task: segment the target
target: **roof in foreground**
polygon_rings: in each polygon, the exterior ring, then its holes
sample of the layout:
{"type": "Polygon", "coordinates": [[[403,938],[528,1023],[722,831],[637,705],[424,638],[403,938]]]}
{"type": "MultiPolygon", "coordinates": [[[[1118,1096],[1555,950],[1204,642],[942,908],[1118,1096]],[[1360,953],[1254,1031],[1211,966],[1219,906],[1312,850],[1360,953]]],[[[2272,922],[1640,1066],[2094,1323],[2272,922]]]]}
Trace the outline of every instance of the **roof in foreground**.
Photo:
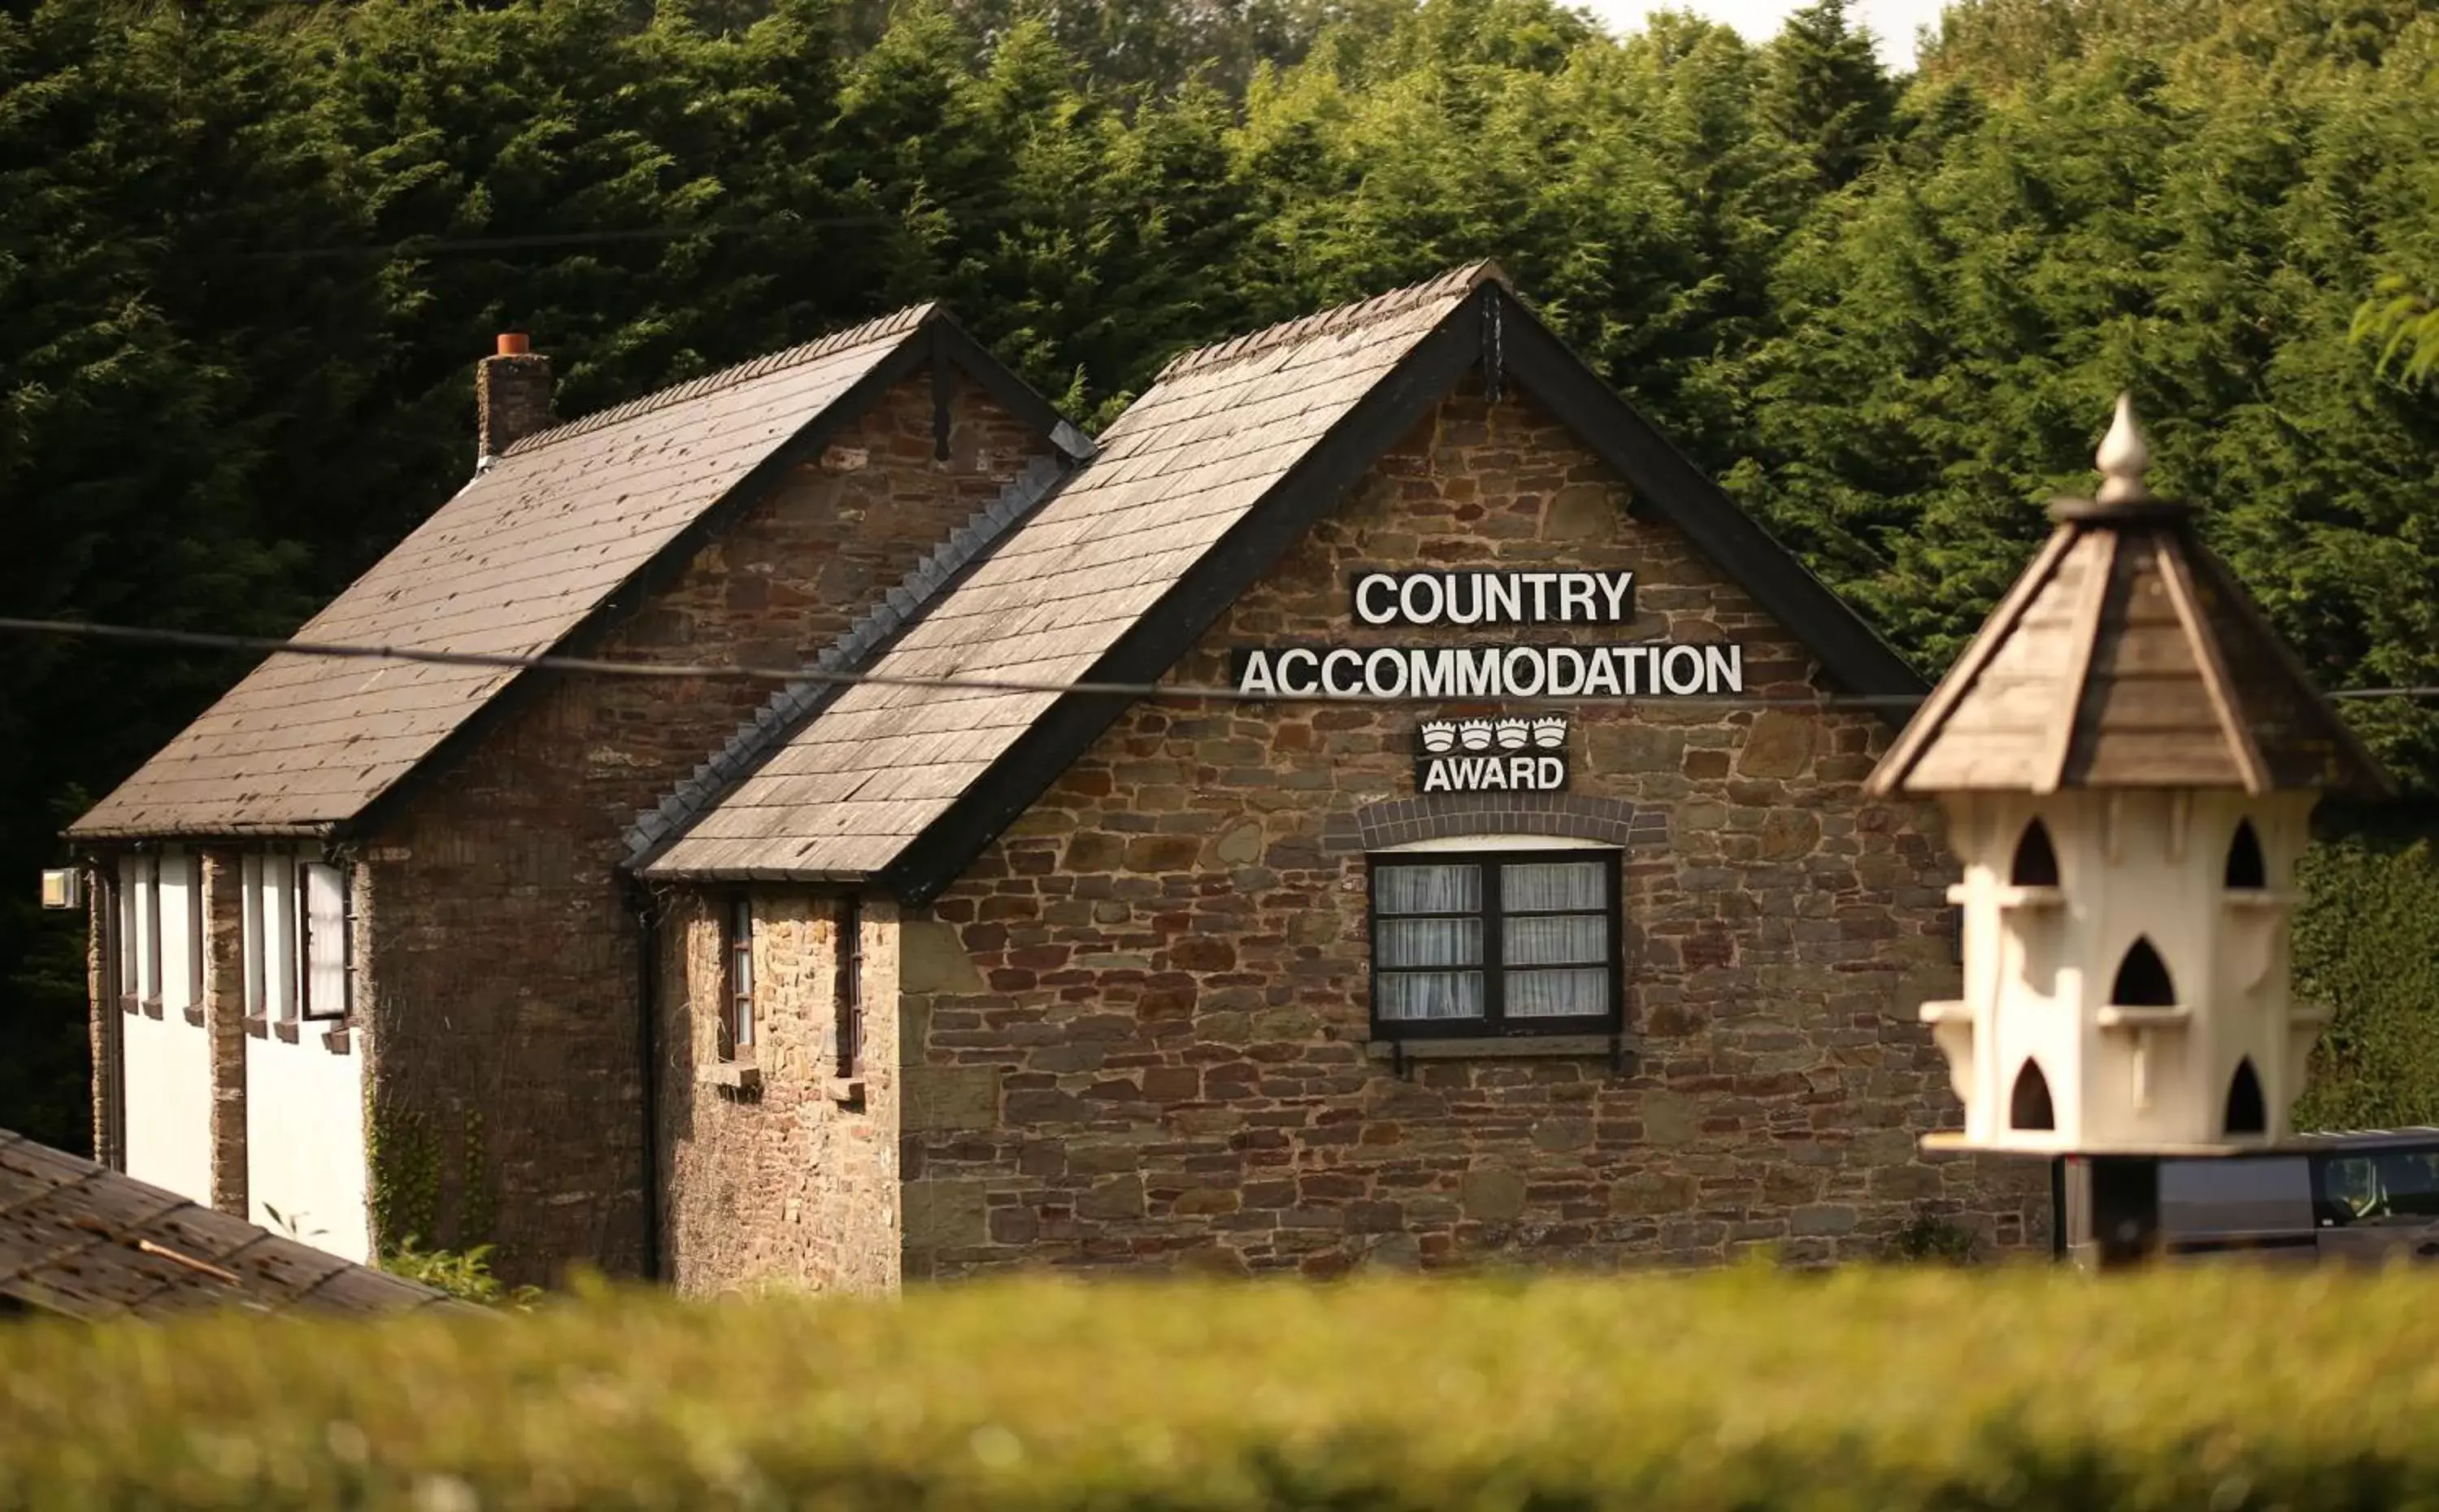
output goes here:
{"type": "MultiPolygon", "coordinates": [[[[294,638],[520,657],[550,651],[725,496],[935,324],[947,322],[940,308],[926,304],[575,420],[516,442],[303,628],[294,638]]],[[[349,820],[407,774],[519,675],[510,667],[336,659],[276,651],[73,827],[71,835],[312,833],[349,820]]]]}
{"type": "Polygon", "coordinates": [[[2389,783],[2229,570],[2197,537],[2191,506],[2151,497],[2140,479],[2149,453],[2124,400],[2099,459],[2110,477],[2096,499],[2059,501],[2053,536],[1871,777],[1873,794],[1992,790],[2044,793],[2068,788],[2234,788],[2255,795],[2277,790],[2326,789],[2377,795],[2389,783]]]}
{"type": "Polygon", "coordinates": [[[333,1255],[0,1129],[0,1298],[32,1309],[86,1320],[124,1317],[157,1318],[213,1309],[365,1315],[428,1310],[478,1313],[482,1310],[431,1289],[333,1255]]]}
{"type": "Polygon", "coordinates": [[[1510,372],[1628,481],[1859,692],[1921,691],[1914,671],[1517,302],[1487,263],[1179,357],[1100,438],[1100,451],[863,669],[869,676],[1042,685],[1041,691],[864,682],[839,692],[641,870],[657,879],[876,879],[913,898],[937,888],[1114,719],[1124,701],[1051,690],[1075,681],[1146,682],[1166,674],[1200,632],[1476,365],[1510,372]]]}

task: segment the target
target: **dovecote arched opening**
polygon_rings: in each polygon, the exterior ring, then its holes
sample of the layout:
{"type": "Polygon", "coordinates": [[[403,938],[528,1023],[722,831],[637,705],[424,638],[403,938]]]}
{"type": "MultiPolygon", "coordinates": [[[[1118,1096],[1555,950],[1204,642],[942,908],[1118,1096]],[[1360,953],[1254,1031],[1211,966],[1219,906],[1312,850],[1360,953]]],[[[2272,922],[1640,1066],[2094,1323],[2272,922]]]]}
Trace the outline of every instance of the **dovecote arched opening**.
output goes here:
{"type": "Polygon", "coordinates": [[[2059,869],[2057,858],[2049,831],[2041,819],[2036,818],[2029,823],[2020,838],[2011,862],[2009,881],[2012,885],[2029,887],[2055,887],[2059,885],[2059,869]]]}
{"type": "Polygon", "coordinates": [[[2178,1000],[2170,971],[2146,936],[2138,938],[2123,957],[2111,988],[2110,1005],[2121,1006],[2163,1007],[2175,1005],[2178,1000]]]}
{"type": "Polygon", "coordinates": [[[2018,1130],[2052,1130],[2056,1127],[2054,1105],[2046,1076],[2036,1060],[2028,1058],[2023,1064],[2015,1082],[2010,1100],[2009,1128],[2018,1130]]]}
{"type": "Polygon", "coordinates": [[[2248,1057],[2240,1061],[2233,1076],[2226,1099],[2223,1117],[2223,1131],[2230,1135],[2259,1135],[2267,1132],[2266,1098],[2252,1062],[2248,1057]]]}
{"type": "Polygon", "coordinates": [[[2240,822],[2232,840],[2224,866],[2223,886],[2230,890],[2262,890],[2268,886],[2266,862],[2256,831],[2249,819],[2240,822]]]}

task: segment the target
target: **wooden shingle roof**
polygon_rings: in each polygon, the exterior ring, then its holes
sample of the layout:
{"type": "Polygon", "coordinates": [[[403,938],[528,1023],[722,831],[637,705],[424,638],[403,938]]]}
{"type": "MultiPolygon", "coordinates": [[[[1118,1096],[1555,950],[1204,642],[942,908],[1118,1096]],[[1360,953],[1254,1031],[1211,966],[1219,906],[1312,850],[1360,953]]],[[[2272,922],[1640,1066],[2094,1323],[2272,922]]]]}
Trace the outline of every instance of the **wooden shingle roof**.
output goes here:
{"type": "Polygon", "coordinates": [[[0,1298],[25,1308],[90,1320],[122,1317],[156,1318],[213,1309],[363,1315],[428,1310],[482,1312],[436,1290],[351,1262],[0,1129],[0,1298]]]}
{"type": "MultiPolygon", "coordinates": [[[[295,634],[297,639],[517,656],[551,651],[617,599],[621,588],[656,562],[688,554],[721,505],[752,496],[785,466],[926,361],[955,361],[1046,432],[1060,422],[1046,405],[955,329],[941,308],[926,304],[542,432],[510,447],[295,634]]],[[[163,834],[319,834],[352,819],[425,759],[520,675],[514,668],[334,659],[276,651],[75,825],[71,836],[91,839],[163,834]]]]}
{"type": "Polygon", "coordinates": [[[2076,788],[2216,788],[2260,794],[2275,790],[2331,789],[2370,795],[2387,792],[2387,780],[2227,568],[2196,536],[2190,505],[2153,498],[2140,480],[2148,454],[2125,400],[2099,459],[2110,477],[2096,499],[2058,501],[2053,536],[1874,773],[1867,789],[1874,795],[1985,790],[2045,792],[2076,788]]]}
{"type": "Polygon", "coordinates": [[[1100,451],[863,668],[870,676],[1046,684],[1044,691],[860,683],[827,699],[675,838],[638,861],[652,879],[873,880],[916,901],[942,887],[1126,706],[1120,696],[1055,691],[1067,683],[1145,683],[1165,675],[1196,638],[1472,368],[1512,377],[1619,471],[1639,502],[1673,523],[1817,653],[1829,676],[1859,693],[1920,693],[1925,685],[1864,624],[1581,364],[1510,292],[1495,267],[1479,263],[1398,291],[1182,356],[1099,437],[1100,451]]]}

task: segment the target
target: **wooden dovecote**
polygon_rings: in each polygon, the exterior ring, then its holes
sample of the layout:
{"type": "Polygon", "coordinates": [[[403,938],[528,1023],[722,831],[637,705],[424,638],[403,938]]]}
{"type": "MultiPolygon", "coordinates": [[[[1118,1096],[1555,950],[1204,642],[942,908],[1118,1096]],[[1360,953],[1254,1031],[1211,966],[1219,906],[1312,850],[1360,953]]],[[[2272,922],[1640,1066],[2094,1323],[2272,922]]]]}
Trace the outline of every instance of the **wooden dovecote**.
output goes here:
{"type": "Polygon", "coordinates": [[[1958,1147],[2027,1151],[2154,1153],[2257,1147],[2282,1138],[2323,1014],[2289,1002],[2287,957],[2294,863],[2308,841],[2308,816],[2322,791],[2385,793],[2388,782],[2226,568],[2196,537],[2192,506],[2153,496],[2143,482],[2149,453],[2123,398],[2098,457],[2105,480],[2095,498],[2054,504],[2055,533],[1869,779],[1870,795],[1938,798],[1966,873],[1951,898],[1965,908],[1965,996],[1923,1006],[1967,1113],[1958,1147]]]}

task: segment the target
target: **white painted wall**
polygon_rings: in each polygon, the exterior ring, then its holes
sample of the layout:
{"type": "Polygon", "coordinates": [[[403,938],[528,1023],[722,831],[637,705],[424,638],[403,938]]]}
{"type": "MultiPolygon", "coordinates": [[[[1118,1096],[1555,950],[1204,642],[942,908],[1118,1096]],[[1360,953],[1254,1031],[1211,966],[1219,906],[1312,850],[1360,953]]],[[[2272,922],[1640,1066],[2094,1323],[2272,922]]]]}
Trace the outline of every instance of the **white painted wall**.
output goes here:
{"type": "Polygon", "coordinates": [[[121,1014],[125,1126],[125,1168],[128,1175],[206,1205],[210,1204],[210,1100],[208,1043],[205,1028],[187,1023],[182,1010],[171,1006],[159,1021],[141,1014],[121,1014]]]}
{"type": "MultiPolygon", "coordinates": [[[[190,898],[198,883],[196,857],[171,846],[157,861],[158,909],[139,905],[134,909],[147,933],[156,913],[161,934],[160,983],[139,982],[139,988],[158,991],[163,1015],[121,1014],[126,1172],[131,1176],[207,1205],[210,1201],[210,1074],[206,1028],[187,1023],[186,1011],[193,1002],[193,960],[203,944],[193,931],[190,898]]],[[[156,885],[150,866],[139,872],[131,867],[126,880],[139,886],[156,885]]]]}
{"type": "Polygon", "coordinates": [[[349,1031],[356,1042],[350,1054],[335,1055],[324,1046],[324,1025],[305,1023],[296,1044],[273,1037],[247,1040],[247,1140],[251,1220],[287,1233],[292,1230],[271,1217],[270,1207],[294,1223],[294,1237],[351,1260],[369,1261],[362,1031],[349,1031]]]}

